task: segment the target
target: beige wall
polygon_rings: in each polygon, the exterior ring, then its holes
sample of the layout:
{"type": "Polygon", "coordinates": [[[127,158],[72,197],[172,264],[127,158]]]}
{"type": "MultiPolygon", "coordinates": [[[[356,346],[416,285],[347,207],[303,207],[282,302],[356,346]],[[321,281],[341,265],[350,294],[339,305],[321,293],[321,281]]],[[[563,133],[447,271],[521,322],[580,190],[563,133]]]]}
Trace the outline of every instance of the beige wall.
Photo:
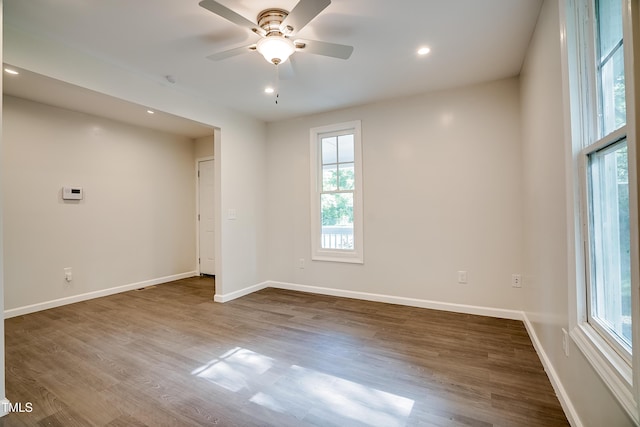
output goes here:
{"type": "Polygon", "coordinates": [[[5,264],[5,310],[77,295],[195,271],[195,229],[194,140],[7,96],[4,100],[2,164],[5,264]],[[81,202],[62,202],[60,192],[65,184],[84,187],[85,197],[81,202]],[[64,267],[72,267],[74,279],[69,285],[64,281],[64,267]]]}
{"type": "Polygon", "coordinates": [[[198,138],[194,140],[195,146],[195,159],[210,157],[214,157],[214,145],[213,128],[212,131],[212,135],[198,138]]]}
{"type": "Polygon", "coordinates": [[[276,281],[345,290],[506,309],[521,309],[521,290],[511,288],[511,274],[520,272],[522,267],[522,216],[519,90],[517,78],[487,84],[400,99],[270,124],[268,128],[268,158],[269,278],[276,281]],[[364,191],[364,265],[310,261],[309,128],[358,119],[362,120],[364,191]],[[468,270],[469,284],[457,284],[457,270],[468,270]],[[305,269],[297,268],[300,257],[306,260],[305,269]]]}
{"type": "Polygon", "coordinates": [[[562,347],[562,328],[568,329],[570,287],[575,286],[570,280],[569,268],[574,268],[568,257],[568,232],[566,218],[567,195],[565,186],[566,173],[560,37],[558,1],[546,0],[543,6],[521,75],[524,200],[523,207],[525,236],[524,273],[524,311],[531,322],[544,352],[548,358],[583,426],[625,426],[633,424],[575,345],[570,345],[570,357],[565,356],[562,347]]]}
{"type": "Polygon", "coordinates": [[[216,128],[215,155],[217,161],[216,174],[216,206],[221,220],[216,231],[216,294],[228,294],[266,280],[266,241],[265,192],[266,127],[263,122],[244,116],[210,100],[182,92],[165,82],[158,83],[155,76],[141,75],[47,39],[41,39],[12,28],[4,28],[4,58],[5,62],[37,73],[161,111],[190,119],[216,128]],[[230,208],[237,211],[236,220],[228,220],[226,214],[230,208]]]}

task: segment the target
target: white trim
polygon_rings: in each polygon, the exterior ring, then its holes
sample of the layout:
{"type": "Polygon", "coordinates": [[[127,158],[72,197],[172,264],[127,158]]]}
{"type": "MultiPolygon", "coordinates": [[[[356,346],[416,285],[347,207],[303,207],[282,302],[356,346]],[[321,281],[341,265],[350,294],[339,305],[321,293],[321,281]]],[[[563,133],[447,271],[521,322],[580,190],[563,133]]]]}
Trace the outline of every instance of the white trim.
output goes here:
{"type": "MultiPolygon", "coordinates": [[[[200,162],[214,160],[214,176],[215,174],[215,156],[206,156],[202,157],[196,158],[195,163],[195,185],[196,215],[196,228],[195,232],[196,234],[195,238],[196,242],[196,256],[195,260],[196,266],[196,271],[198,275],[201,274],[200,267],[200,220],[198,220],[198,215],[200,215],[200,200],[199,202],[200,193],[199,166],[200,162]]],[[[214,204],[215,202],[215,194],[214,196],[214,204]]],[[[214,253],[215,258],[217,254],[214,253]]],[[[214,207],[215,210],[215,204],[214,207]]]]}
{"type": "Polygon", "coordinates": [[[525,312],[522,312],[523,322],[538,356],[552,385],[565,414],[569,422],[572,427],[580,427],[584,426],[563,385],[558,375],[546,353],[537,335],[533,326],[525,312]]]}
{"type": "Polygon", "coordinates": [[[264,282],[251,286],[226,294],[215,294],[214,299],[215,302],[224,303],[247,295],[269,287],[269,282],[264,282]]]}
{"type": "Polygon", "coordinates": [[[221,129],[216,127],[214,130],[214,158],[218,160],[214,160],[214,184],[215,192],[214,196],[215,222],[214,226],[215,234],[215,250],[214,254],[215,258],[215,286],[216,290],[224,290],[224,284],[223,269],[224,265],[223,261],[224,255],[222,240],[223,205],[222,200],[222,148],[222,138],[221,129]]]}
{"type": "Polygon", "coordinates": [[[5,319],[57,307],[106,296],[155,285],[166,283],[177,280],[193,277],[198,275],[196,271],[187,272],[163,277],[111,288],[71,296],[44,302],[6,310],[4,312],[5,319]]]}
{"type": "Polygon", "coordinates": [[[571,330],[570,335],[573,340],[594,369],[630,417],[636,424],[640,424],[640,419],[638,416],[638,410],[632,390],[633,388],[631,383],[633,374],[631,368],[621,356],[594,330],[590,330],[591,326],[585,323],[576,327],[571,330]]]}
{"type": "Polygon", "coordinates": [[[442,302],[412,298],[345,290],[330,288],[275,281],[266,281],[261,283],[238,290],[225,295],[215,294],[214,301],[222,303],[227,302],[266,288],[271,288],[289,290],[369,301],[379,302],[459,313],[478,315],[515,320],[523,320],[523,312],[518,310],[512,310],[488,307],[442,302]]]}
{"type": "Polygon", "coordinates": [[[9,411],[8,409],[10,406],[11,402],[5,397],[5,398],[0,399],[0,417],[4,417],[4,416],[8,415],[9,411]]]}
{"type": "Polygon", "coordinates": [[[522,320],[522,312],[517,310],[511,310],[461,304],[440,302],[406,297],[400,297],[388,295],[344,290],[332,288],[320,287],[273,281],[268,281],[268,286],[274,288],[306,292],[318,294],[350,298],[368,301],[381,302],[400,305],[461,313],[478,315],[515,320],[522,320]]]}

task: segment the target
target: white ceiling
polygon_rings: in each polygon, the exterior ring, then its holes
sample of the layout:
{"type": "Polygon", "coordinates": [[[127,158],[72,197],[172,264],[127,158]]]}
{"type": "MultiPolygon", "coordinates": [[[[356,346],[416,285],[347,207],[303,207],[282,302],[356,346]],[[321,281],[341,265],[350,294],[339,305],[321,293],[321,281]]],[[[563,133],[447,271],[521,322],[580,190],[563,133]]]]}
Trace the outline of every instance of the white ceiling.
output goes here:
{"type": "Polygon", "coordinates": [[[213,135],[213,128],[194,121],[155,110],[151,115],[146,107],[135,104],[51,78],[16,67],[10,66],[9,68],[20,73],[16,75],[4,73],[3,78],[3,94],[18,97],[58,107],[104,117],[122,122],[196,139],[200,137],[213,135]]]}
{"type": "MultiPolygon", "coordinates": [[[[54,40],[155,80],[171,75],[177,89],[210,98],[214,102],[266,121],[272,121],[402,96],[500,79],[518,75],[543,0],[335,0],[296,36],[354,46],[354,54],[347,61],[299,52],[292,57],[295,76],[279,81],[279,104],[275,104],[273,95],[264,94],[264,87],[275,84],[276,69],[255,52],[217,62],[206,59],[207,55],[257,41],[257,36],[200,7],[197,0],[4,0],[4,25],[54,40]],[[415,50],[424,45],[431,47],[431,54],[419,58],[415,50]]],[[[291,10],[298,0],[218,0],[253,22],[260,11],[274,7],[291,10]]]]}

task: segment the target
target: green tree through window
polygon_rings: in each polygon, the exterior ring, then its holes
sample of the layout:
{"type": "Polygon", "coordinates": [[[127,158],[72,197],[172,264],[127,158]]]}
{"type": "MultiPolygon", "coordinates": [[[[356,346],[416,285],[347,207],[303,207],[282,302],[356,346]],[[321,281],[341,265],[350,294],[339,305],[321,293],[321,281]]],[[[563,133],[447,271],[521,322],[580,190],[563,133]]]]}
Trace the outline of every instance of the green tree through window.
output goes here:
{"type": "MultiPolygon", "coordinates": [[[[322,225],[330,226],[335,225],[346,225],[353,224],[353,198],[350,193],[344,194],[338,193],[330,195],[333,197],[323,197],[321,206],[322,214],[322,225]]],[[[354,170],[351,168],[343,168],[331,171],[328,178],[325,176],[329,186],[333,188],[338,188],[338,182],[342,183],[341,188],[353,188],[354,182],[354,170]]]]}

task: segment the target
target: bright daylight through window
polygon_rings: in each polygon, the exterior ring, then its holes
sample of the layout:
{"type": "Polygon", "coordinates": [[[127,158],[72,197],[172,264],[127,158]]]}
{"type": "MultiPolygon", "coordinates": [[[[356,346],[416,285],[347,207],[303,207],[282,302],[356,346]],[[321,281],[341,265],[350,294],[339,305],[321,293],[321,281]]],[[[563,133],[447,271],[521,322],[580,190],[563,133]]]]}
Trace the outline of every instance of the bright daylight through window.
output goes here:
{"type": "Polygon", "coordinates": [[[636,203],[635,162],[631,162],[636,145],[633,127],[627,125],[628,102],[634,96],[624,78],[631,75],[631,39],[624,39],[632,30],[630,13],[637,13],[631,0],[564,0],[567,7],[567,32],[568,74],[571,98],[573,145],[579,179],[576,185],[576,194],[580,194],[580,211],[574,212],[580,235],[576,248],[578,276],[575,326],[571,335],[575,342],[631,416],[639,422],[638,401],[633,385],[637,380],[638,368],[633,348],[638,345],[633,338],[638,320],[638,305],[632,302],[638,295],[632,284],[637,279],[636,228],[631,226],[637,220],[636,203]]]}
{"type": "Polygon", "coordinates": [[[312,259],[329,261],[362,262],[362,191],[360,122],[352,122],[343,124],[311,129],[311,141],[312,223],[312,240],[313,248],[312,259]]]}
{"type": "Polygon", "coordinates": [[[588,155],[589,191],[588,195],[590,219],[589,223],[590,283],[589,320],[607,336],[613,338],[616,345],[621,346],[624,353],[630,356],[632,341],[631,318],[630,253],[629,203],[627,148],[626,141],[622,140],[588,155]]]}

